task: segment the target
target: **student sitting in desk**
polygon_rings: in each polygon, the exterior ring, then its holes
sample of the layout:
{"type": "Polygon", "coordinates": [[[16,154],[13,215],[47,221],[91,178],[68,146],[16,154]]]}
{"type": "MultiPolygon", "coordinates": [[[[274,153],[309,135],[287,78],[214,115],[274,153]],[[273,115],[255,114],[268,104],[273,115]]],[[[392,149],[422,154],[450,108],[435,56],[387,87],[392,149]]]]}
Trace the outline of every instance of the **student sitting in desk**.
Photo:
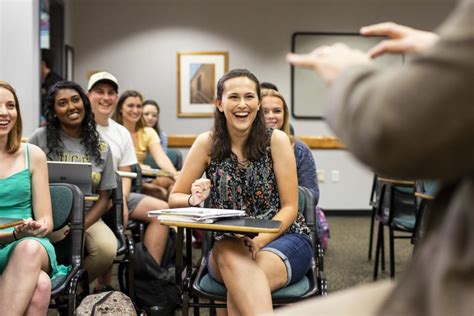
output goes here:
{"type": "Polygon", "coordinates": [[[224,75],[217,84],[215,119],[213,130],[199,135],[189,152],[181,174],[172,191],[169,201],[171,207],[197,206],[209,197],[209,207],[225,209],[240,209],[245,211],[248,216],[264,219],[274,219],[282,222],[281,230],[275,234],[260,234],[254,238],[217,235],[217,241],[212,250],[209,261],[209,271],[214,279],[225,284],[227,291],[227,307],[229,314],[260,314],[272,312],[271,292],[300,280],[309,269],[312,256],[312,248],[309,230],[302,215],[297,212],[298,189],[295,159],[290,142],[285,133],[278,130],[266,129],[260,102],[260,91],[258,79],[246,69],[235,69],[224,75]],[[204,171],[208,179],[200,179],[204,171]]]}
{"type": "Polygon", "coordinates": [[[35,145],[21,144],[22,123],[17,95],[13,88],[6,82],[0,81],[0,213],[0,217],[25,219],[23,223],[13,228],[0,229],[0,315],[46,315],[51,294],[51,279],[67,273],[67,268],[57,264],[55,251],[49,240],[45,237],[51,230],[53,226],[51,204],[49,197],[48,174],[45,154],[35,145]],[[35,220],[30,219],[34,216],[35,220]]]}
{"type": "MultiPolygon", "coordinates": [[[[99,134],[108,142],[114,161],[114,167],[120,171],[131,172],[131,166],[137,164],[137,160],[131,136],[127,129],[110,118],[114,112],[117,105],[119,84],[117,78],[108,72],[99,72],[90,77],[88,85],[88,96],[91,103],[92,109],[99,134]]],[[[122,188],[124,199],[124,222],[126,227],[129,218],[147,223],[144,235],[144,244],[152,257],[160,264],[165,251],[168,234],[168,228],[160,224],[156,219],[148,216],[148,211],[168,208],[168,204],[164,201],[139,193],[131,192],[132,180],[122,177],[122,188]]],[[[112,276],[111,272],[97,280],[96,289],[110,290],[112,281],[112,276]]]]}
{"type": "Polygon", "coordinates": [[[28,142],[38,145],[46,153],[48,160],[74,162],[91,162],[93,170],[93,193],[99,194],[99,199],[85,212],[85,247],[88,253],[84,261],[84,266],[87,271],[90,282],[102,275],[110,268],[116,255],[117,245],[116,237],[109,227],[102,221],[101,217],[108,209],[109,191],[116,187],[116,179],[111,152],[107,143],[102,139],[97,131],[89,100],[80,86],[75,83],[67,81],[62,81],[55,84],[49,91],[46,104],[46,126],[35,131],[28,142]]]}
{"type": "Polygon", "coordinates": [[[170,190],[173,185],[178,173],[166,153],[161,146],[159,136],[153,128],[146,126],[144,119],[142,118],[143,110],[143,97],[139,92],[132,90],[128,90],[123,92],[118,101],[116,110],[112,119],[126,127],[131,134],[137,158],[139,163],[144,170],[150,168],[144,164],[147,154],[151,154],[158,166],[164,171],[168,172],[173,178],[167,177],[159,177],[154,179],[152,183],[143,183],[142,188],[144,193],[166,201],[168,197],[170,190]]]}

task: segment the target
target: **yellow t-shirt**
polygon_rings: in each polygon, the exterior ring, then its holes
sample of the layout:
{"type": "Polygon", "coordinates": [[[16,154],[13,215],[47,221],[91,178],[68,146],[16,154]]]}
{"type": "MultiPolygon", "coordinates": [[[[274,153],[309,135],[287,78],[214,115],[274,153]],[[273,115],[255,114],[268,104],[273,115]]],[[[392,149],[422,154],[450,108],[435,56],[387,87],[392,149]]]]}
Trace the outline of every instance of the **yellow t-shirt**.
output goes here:
{"type": "Polygon", "coordinates": [[[150,145],[156,143],[160,143],[160,139],[158,134],[153,128],[149,127],[145,127],[138,130],[137,133],[137,137],[135,145],[135,150],[137,158],[139,164],[143,164],[149,151],[148,149],[150,145]]]}

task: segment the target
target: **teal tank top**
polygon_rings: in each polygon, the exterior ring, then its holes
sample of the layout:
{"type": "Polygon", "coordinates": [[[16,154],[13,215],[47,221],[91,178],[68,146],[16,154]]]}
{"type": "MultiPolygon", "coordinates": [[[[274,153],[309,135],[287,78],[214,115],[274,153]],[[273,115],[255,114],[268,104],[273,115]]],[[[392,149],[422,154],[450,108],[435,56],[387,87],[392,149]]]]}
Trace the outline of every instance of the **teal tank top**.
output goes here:
{"type": "MultiPolygon", "coordinates": [[[[29,219],[33,217],[32,204],[31,175],[30,171],[29,144],[26,144],[25,162],[26,168],[6,178],[0,179],[0,217],[29,219]]],[[[31,239],[39,241],[47,252],[49,257],[50,265],[50,275],[53,279],[59,276],[68,274],[67,273],[70,268],[57,264],[55,249],[47,238],[26,237],[6,244],[0,244],[0,275],[6,267],[10,256],[17,244],[25,239],[31,239]]],[[[1,230],[1,232],[9,232],[15,228],[6,228],[1,230]]]]}
{"type": "MultiPolygon", "coordinates": [[[[22,170],[6,178],[0,180],[0,216],[10,218],[19,218],[26,219],[32,217],[31,192],[31,180],[29,156],[29,147],[27,144],[26,148],[25,161],[26,169],[22,170]]],[[[2,231],[12,231],[14,228],[9,228],[2,231]]]]}

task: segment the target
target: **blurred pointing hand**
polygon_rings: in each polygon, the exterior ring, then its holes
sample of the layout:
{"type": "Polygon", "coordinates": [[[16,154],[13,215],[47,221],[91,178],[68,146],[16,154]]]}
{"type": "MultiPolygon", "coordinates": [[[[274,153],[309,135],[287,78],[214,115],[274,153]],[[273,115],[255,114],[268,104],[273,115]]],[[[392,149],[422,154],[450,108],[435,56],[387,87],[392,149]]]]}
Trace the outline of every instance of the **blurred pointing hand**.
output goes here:
{"type": "Polygon", "coordinates": [[[294,66],[312,69],[316,71],[328,85],[332,84],[342,71],[351,66],[358,65],[370,64],[371,60],[367,54],[359,50],[353,49],[342,43],[338,43],[330,46],[324,46],[317,48],[308,54],[297,54],[291,53],[287,55],[287,61],[294,66]]]}
{"type": "Polygon", "coordinates": [[[368,53],[371,58],[375,58],[386,53],[419,53],[426,50],[435,44],[439,37],[436,33],[429,32],[418,30],[391,22],[383,23],[362,27],[360,33],[365,36],[386,36],[390,38],[382,41],[370,50],[368,53]]]}

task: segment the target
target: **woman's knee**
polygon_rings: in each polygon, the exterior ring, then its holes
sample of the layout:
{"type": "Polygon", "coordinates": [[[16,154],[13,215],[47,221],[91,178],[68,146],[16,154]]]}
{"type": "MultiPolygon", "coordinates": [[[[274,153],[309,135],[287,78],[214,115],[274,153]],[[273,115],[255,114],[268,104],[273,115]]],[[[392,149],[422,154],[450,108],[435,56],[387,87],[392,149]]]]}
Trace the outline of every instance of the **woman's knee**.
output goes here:
{"type": "Polygon", "coordinates": [[[31,266],[41,266],[42,262],[41,261],[42,258],[41,253],[43,246],[38,241],[31,239],[26,239],[18,243],[13,252],[12,258],[16,263],[14,264],[23,264],[31,266]],[[17,257],[20,260],[16,260],[17,257]]]}

